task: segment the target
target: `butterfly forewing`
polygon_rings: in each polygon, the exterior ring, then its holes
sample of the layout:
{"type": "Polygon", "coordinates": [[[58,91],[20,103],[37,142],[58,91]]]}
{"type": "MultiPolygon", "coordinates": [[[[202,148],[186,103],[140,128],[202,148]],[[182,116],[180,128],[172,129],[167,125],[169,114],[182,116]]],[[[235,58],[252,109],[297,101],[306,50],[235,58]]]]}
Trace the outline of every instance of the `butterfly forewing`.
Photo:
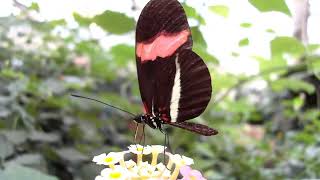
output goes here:
{"type": "MultiPolygon", "coordinates": [[[[183,8],[180,3],[176,0],[151,0],[143,9],[138,20],[136,30],[136,42],[138,43],[151,41],[158,37],[161,33],[166,34],[173,34],[182,32],[186,30],[190,31],[186,15],[183,8]]],[[[191,48],[192,44],[191,36],[189,36],[188,42],[184,44],[184,48],[191,48]]]]}
{"type": "Polygon", "coordinates": [[[175,63],[175,54],[181,50],[191,48],[192,44],[190,29],[183,8],[179,2],[175,0],[151,0],[144,8],[142,11],[137,24],[136,33],[136,60],[140,91],[146,112],[150,114],[158,112],[162,114],[165,119],[170,119],[170,102],[176,70],[175,63]]]}
{"type": "Polygon", "coordinates": [[[151,0],[142,11],[137,24],[136,35],[136,60],[140,91],[145,110],[147,114],[160,115],[164,123],[170,123],[181,122],[199,116],[205,109],[211,97],[211,80],[209,72],[205,64],[201,58],[191,50],[192,46],[192,38],[186,15],[180,3],[176,0],[151,0]]]}
{"type": "Polygon", "coordinates": [[[165,119],[170,119],[169,115],[170,111],[170,101],[172,92],[172,88],[174,84],[174,79],[176,70],[175,69],[175,61],[169,58],[174,58],[170,56],[166,58],[159,58],[155,61],[143,63],[137,63],[138,76],[141,95],[145,107],[145,111],[150,114],[155,114],[160,113],[166,115],[165,119]]]}

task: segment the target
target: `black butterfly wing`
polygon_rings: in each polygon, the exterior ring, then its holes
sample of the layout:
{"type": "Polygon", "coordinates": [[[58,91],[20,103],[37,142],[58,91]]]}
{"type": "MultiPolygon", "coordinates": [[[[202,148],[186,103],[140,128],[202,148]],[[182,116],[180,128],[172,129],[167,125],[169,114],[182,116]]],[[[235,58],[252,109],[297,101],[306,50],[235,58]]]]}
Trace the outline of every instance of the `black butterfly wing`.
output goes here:
{"type": "Polygon", "coordinates": [[[178,122],[176,123],[168,123],[171,125],[177,127],[194,132],[205,136],[210,136],[218,134],[218,131],[207,126],[200,124],[198,124],[190,122],[178,122]]]}
{"type": "Polygon", "coordinates": [[[146,113],[150,114],[155,113],[161,113],[163,118],[170,121],[170,102],[176,69],[175,64],[175,54],[183,49],[190,49],[192,46],[191,32],[183,8],[179,2],[175,0],[151,0],[144,8],[142,11],[137,24],[136,33],[136,60],[138,77],[141,96],[145,109],[146,113]],[[184,40],[172,45],[174,47],[171,53],[163,55],[166,47],[171,47],[168,45],[171,41],[159,45],[148,51],[140,47],[143,46],[147,46],[159,41],[163,37],[174,37],[180,34],[183,36],[184,40]],[[156,54],[153,56],[148,56],[148,54],[156,54]],[[164,50],[161,52],[157,52],[157,50],[164,50]]]}
{"type": "MultiPolygon", "coordinates": [[[[184,50],[178,54],[178,63],[180,67],[180,82],[177,80],[174,84],[180,84],[180,94],[179,98],[171,99],[171,104],[178,104],[177,113],[177,117],[176,122],[181,122],[190,119],[194,118],[200,115],[206,108],[211,98],[212,89],[211,82],[211,77],[208,69],[205,63],[197,54],[190,50],[184,50]]],[[[175,122],[173,118],[171,122],[175,122]]],[[[173,109],[170,111],[174,111],[173,109]]]]}
{"type": "Polygon", "coordinates": [[[175,0],[151,0],[144,8],[137,23],[136,38],[136,60],[140,91],[143,103],[147,114],[160,114],[163,120],[167,123],[181,122],[199,116],[205,109],[211,97],[211,80],[209,72],[203,60],[191,50],[192,46],[192,42],[191,33],[184,10],[179,2],[175,0]]]}
{"type": "MultiPolygon", "coordinates": [[[[143,9],[138,20],[136,30],[136,42],[138,43],[152,41],[161,33],[173,34],[181,32],[186,30],[190,31],[186,15],[183,8],[180,3],[176,0],[150,0],[143,9]]],[[[183,49],[187,48],[191,49],[192,45],[192,40],[190,35],[188,41],[183,45],[183,49]]]]}
{"type": "Polygon", "coordinates": [[[175,70],[175,61],[171,59],[173,57],[169,57],[165,58],[157,58],[157,60],[150,62],[143,63],[137,62],[137,67],[139,83],[140,91],[145,110],[147,114],[161,114],[163,119],[170,121],[170,101],[172,92],[172,88],[174,84],[175,70]]]}

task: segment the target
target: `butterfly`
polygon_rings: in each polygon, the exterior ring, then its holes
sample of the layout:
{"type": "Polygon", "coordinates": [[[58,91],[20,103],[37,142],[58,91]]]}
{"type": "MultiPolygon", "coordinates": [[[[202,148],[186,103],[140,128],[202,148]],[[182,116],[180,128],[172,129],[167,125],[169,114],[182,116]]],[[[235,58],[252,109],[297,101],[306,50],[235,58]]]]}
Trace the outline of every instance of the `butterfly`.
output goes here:
{"type": "Polygon", "coordinates": [[[196,53],[192,51],[192,36],[185,12],[181,4],[176,0],[150,0],[143,9],[138,20],[136,30],[136,47],[135,51],[137,71],[141,96],[145,112],[144,114],[136,115],[125,110],[98,100],[77,95],[71,96],[93,100],[127,113],[133,116],[133,120],[137,123],[149,126],[154,129],[158,129],[162,132],[163,125],[169,125],[184,129],[205,136],[218,135],[218,131],[205,125],[185,121],[198,117],[206,108],[211,98],[212,90],[210,73],[205,63],[196,53]]]}
{"type": "Polygon", "coordinates": [[[162,125],[165,124],[177,127],[207,136],[215,135],[219,131],[204,125],[185,121],[199,116],[206,108],[211,98],[212,89],[210,73],[205,63],[196,53],[192,51],[192,36],[185,12],[181,4],[176,0],[150,0],[143,9],[138,20],[136,30],[136,62],[140,93],[144,107],[145,113],[137,116],[133,119],[138,123],[146,124],[152,128],[162,130],[162,125]]]}

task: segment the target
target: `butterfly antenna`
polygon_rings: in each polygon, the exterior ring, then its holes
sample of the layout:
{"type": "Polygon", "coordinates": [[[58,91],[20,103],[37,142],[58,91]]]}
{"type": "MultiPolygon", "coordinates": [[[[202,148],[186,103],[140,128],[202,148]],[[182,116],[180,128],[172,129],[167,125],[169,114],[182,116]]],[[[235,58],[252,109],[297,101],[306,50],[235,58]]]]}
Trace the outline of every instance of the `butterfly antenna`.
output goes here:
{"type": "Polygon", "coordinates": [[[87,97],[82,96],[74,94],[72,94],[70,95],[74,97],[86,99],[98,102],[105,105],[121,111],[131,115],[134,117],[136,116],[136,115],[132,113],[120,108],[107,103],[101,101],[93,98],[87,97]]]}

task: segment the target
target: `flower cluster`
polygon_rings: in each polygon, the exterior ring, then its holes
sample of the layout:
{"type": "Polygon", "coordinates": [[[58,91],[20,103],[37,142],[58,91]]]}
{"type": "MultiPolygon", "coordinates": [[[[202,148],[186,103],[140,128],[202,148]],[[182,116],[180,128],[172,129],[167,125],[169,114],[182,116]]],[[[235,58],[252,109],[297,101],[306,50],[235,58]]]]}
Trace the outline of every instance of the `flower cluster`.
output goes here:
{"type": "Polygon", "coordinates": [[[168,152],[165,152],[166,159],[167,163],[166,165],[161,162],[158,162],[158,156],[164,152],[166,147],[160,145],[146,146],[137,145],[130,145],[127,151],[117,152],[111,152],[108,154],[102,154],[94,157],[92,161],[100,165],[104,165],[108,168],[103,169],[100,175],[95,178],[95,180],[176,180],[180,174],[184,177],[180,180],[206,180],[202,176],[200,172],[196,170],[192,170],[189,166],[193,164],[193,159],[177,154],[172,154],[168,152]],[[125,160],[125,156],[133,153],[136,160],[125,160]],[[143,157],[148,157],[146,156],[151,156],[151,162],[143,161],[143,157]]]}

